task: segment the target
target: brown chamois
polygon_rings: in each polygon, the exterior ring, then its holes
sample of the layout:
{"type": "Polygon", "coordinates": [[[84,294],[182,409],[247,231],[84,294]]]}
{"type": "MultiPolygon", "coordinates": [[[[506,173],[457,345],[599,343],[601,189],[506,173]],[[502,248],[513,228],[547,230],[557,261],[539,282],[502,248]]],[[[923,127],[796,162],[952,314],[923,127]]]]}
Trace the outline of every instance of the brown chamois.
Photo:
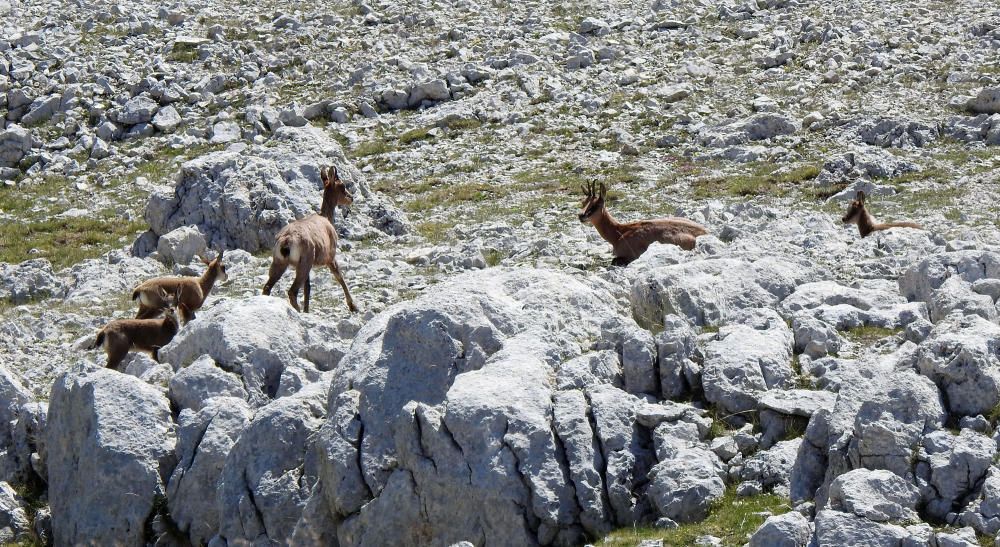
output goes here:
{"type": "Polygon", "coordinates": [[[147,351],[158,361],[158,350],[170,342],[179,330],[178,309],[182,310],[186,306],[178,301],[179,295],[169,295],[163,291],[158,297],[168,305],[163,309],[164,317],[155,319],[124,319],[111,321],[98,332],[94,343],[85,349],[92,350],[102,345],[108,356],[107,367],[116,370],[129,352],[134,350],[147,351]]]}
{"type": "Polygon", "coordinates": [[[654,242],[674,244],[685,250],[692,250],[695,246],[696,238],[708,232],[701,224],[683,218],[671,217],[622,223],[617,222],[606,209],[605,200],[607,189],[602,182],[598,188],[591,182],[588,186],[582,187],[584,194],[579,220],[583,223],[589,222],[593,224],[602,238],[612,244],[614,257],[612,266],[624,266],[637,258],[654,242]]]}
{"type": "Polygon", "coordinates": [[[323,187],[323,198],[320,212],[292,222],[286,226],[277,234],[268,279],[262,290],[264,295],[269,295],[273,287],[289,266],[296,270],[295,278],[288,292],[289,301],[296,310],[300,310],[297,299],[300,288],[304,289],[304,311],[308,313],[311,289],[310,282],[310,270],[315,265],[324,265],[329,267],[333,275],[343,289],[350,312],[358,312],[336,260],[337,236],[333,223],[334,210],[338,205],[343,207],[345,219],[349,211],[348,206],[354,201],[352,196],[339,176],[335,167],[320,170],[323,187]]]}
{"type": "Polygon", "coordinates": [[[923,229],[922,226],[912,222],[901,222],[877,223],[867,210],[865,204],[866,196],[864,191],[858,191],[854,200],[850,203],[847,211],[841,220],[845,224],[857,224],[861,238],[864,238],[876,231],[881,231],[896,227],[902,227],[919,229],[923,229]]]}
{"type": "Polygon", "coordinates": [[[183,304],[180,308],[182,321],[186,324],[195,318],[195,312],[202,307],[216,282],[224,283],[229,279],[223,261],[224,248],[212,261],[200,256],[200,260],[208,267],[199,279],[192,276],[179,277],[175,276],[153,278],[142,283],[135,288],[132,294],[132,300],[139,300],[139,308],[136,319],[145,319],[154,318],[167,305],[161,297],[162,293],[179,295],[178,303],[183,304]]]}

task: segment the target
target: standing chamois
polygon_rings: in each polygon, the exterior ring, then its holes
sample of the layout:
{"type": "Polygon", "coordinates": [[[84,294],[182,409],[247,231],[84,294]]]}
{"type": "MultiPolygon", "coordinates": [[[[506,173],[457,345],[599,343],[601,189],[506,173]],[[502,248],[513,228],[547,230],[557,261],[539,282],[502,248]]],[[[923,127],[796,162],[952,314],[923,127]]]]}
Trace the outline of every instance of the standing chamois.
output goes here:
{"type": "Polygon", "coordinates": [[[139,300],[139,308],[136,318],[141,319],[154,318],[166,305],[160,295],[164,293],[179,295],[178,303],[183,304],[181,308],[181,318],[185,324],[194,319],[194,312],[201,308],[216,282],[224,282],[228,281],[228,275],[222,261],[224,250],[220,250],[215,259],[211,261],[203,257],[199,257],[207,267],[206,271],[198,278],[189,276],[181,277],[174,276],[153,278],[142,283],[135,288],[132,294],[132,300],[139,300]]]}
{"type": "Polygon", "coordinates": [[[296,269],[295,279],[288,291],[289,301],[296,310],[300,310],[297,299],[300,288],[304,288],[304,311],[308,313],[311,288],[310,283],[310,270],[315,265],[324,265],[329,267],[332,273],[343,289],[350,312],[358,312],[336,260],[337,236],[333,223],[334,208],[343,205],[345,218],[349,212],[347,208],[353,201],[353,197],[339,177],[335,166],[320,170],[323,187],[323,198],[320,212],[292,222],[283,228],[276,237],[268,279],[262,290],[264,295],[269,295],[273,287],[289,266],[296,269]]]}
{"type": "Polygon", "coordinates": [[[674,244],[685,250],[692,250],[695,246],[696,238],[707,233],[706,229],[698,223],[683,218],[671,217],[622,223],[617,222],[606,209],[605,200],[607,189],[602,182],[598,190],[593,182],[582,188],[584,195],[579,220],[583,223],[589,222],[593,224],[602,238],[612,244],[614,257],[612,266],[624,266],[636,259],[654,242],[674,244]]]}
{"type": "Polygon", "coordinates": [[[129,352],[133,350],[148,351],[158,362],[158,350],[170,342],[179,330],[178,309],[183,310],[185,305],[179,302],[179,294],[170,295],[161,290],[158,298],[167,305],[161,310],[165,316],[155,319],[124,319],[111,321],[98,332],[95,342],[85,349],[90,350],[103,346],[108,356],[107,367],[116,370],[129,352]]]}
{"type": "Polygon", "coordinates": [[[896,227],[902,227],[920,229],[924,229],[919,225],[912,222],[901,222],[877,223],[867,210],[865,204],[866,196],[864,191],[858,191],[854,200],[850,203],[847,211],[841,220],[845,224],[857,224],[861,238],[864,238],[876,231],[881,231],[896,227]]]}

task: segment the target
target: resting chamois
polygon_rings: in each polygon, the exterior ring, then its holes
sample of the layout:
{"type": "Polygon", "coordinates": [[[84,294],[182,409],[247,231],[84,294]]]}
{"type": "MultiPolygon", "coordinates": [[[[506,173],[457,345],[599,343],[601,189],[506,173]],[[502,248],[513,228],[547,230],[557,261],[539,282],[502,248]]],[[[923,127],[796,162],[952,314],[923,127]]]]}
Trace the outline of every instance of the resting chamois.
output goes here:
{"type": "Polygon", "coordinates": [[[922,229],[921,225],[911,222],[901,222],[877,223],[867,210],[865,204],[866,196],[864,191],[858,191],[854,200],[850,203],[847,211],[841,220],[845,224],[857,224],[861,238],[864,238],[876,231],[883,231],[890,228],[899,227],[922,229]]]}
{"type": "Polygon", "coordinates": [[[602,182],[598,190],[593,182],[582,188],[584,193],[579,219],[581,223],[591,222],[602,237],[612,245],[614,258],[612,262],[612,266],[624,266],[637,258],[654,242],[674,244],[685,250],[692,250],[695,246],[696,238],[707,233],[706,229],[698,223],[683,218],[671,217],[622,223],[617,222],[606,209],[605,200],[607,189],[602,182]]]}
{"type": "Polygon", "coordinates": [[[195,318],[194,312],[201,308],[216,282],[224,282],[228,281],[228,275],[222,261],[224,250],[220,250],[215,259],[209,260],[203,257],[199,257],[207,267],[206,271],[198,278],[189,276],[181,277],[174,276],[153,278],[142,283],[135,288],[132,294],[132,300],[139,300],[139,308],[136,319],[146,319],[155,317],[167,304],[159,297],[163,293],[180,295],[178,302],[184,305],[181,309],[181,318],[185,324],[195,318]]]}
{"type": "Polygon", "coordinates": [[[98,332],[95,342],[85,349],[90,350],[102,346],[107,353],[108,359],[106,366],[116,370],[131,350],[149,351],[154,359],[158,361],[158,350],[169,343],[181,327],[178,320],[178,308],[183,309],[185,304],[178,302],[179,294],[169,295],[161,290],[159,297],[168,306],[161,310],[165,314],[161,319],[125,319],[111,321],[98,332]]]}
{"type": "Polygon", "coordinates": [[[347,208],[353,201],[353,197],[339,177],[335,166],[320,170],[323,187],[323,199],[320,212],[295,221],[284,227],[276,237],[268,279],[263,288],[263,294],[267,296],[289,266],[296,269],[296,276],[288,292],[289,301],[296,310],[300,309],[297,300],[299,289],[304,288],[304,311],[308,313],[311,288],[309,276],[313,265],[327,265],[343,289],[350,312],[359,311],[353,301],[336,260],[337,236],[333,223],[334,208],[342,205],[347,216],[347,208]]]}

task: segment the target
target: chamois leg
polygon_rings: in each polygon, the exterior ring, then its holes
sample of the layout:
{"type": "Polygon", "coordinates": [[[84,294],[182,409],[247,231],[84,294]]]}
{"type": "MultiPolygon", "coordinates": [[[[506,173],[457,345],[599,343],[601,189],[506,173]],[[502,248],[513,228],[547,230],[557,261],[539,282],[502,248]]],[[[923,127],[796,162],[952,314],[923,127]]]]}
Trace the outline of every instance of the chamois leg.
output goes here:
{"type": "Polygon", "coordinates": [[[330,265],[330,268],[332,273],[343,289],[350,312],[356,312],[359,310],[354,303],[344,279],[339,269],[339,265],[334,257],[330,265]]]}
{"type": "Polygon", "coordinates": [[[109,340],[106,347],[107,351],[108,359],[106,367],[118,371],[120,365],[127,355],[129,347],[127,341],[124,345],[118,340],[109,340]]]}
{"type": "Polygon", "coordinates": [[[297,298],[300,288],[302,288],[308,278],[313,263],[303,258],[296,267],[296,273],[294,281],[288,291],[288,295],[290,303],[297,311],[301,311],[297,301],[297,298]]]}
{"type": "Polygon", "coordinates": [[[272,263],[270,267],[268,279],[263,288],[262,295],[270,295],[272,288],[283,275],[288,267],[288,264],[284,262],[280,263],[272,259],[272,263]]]}
{"type": "Polygon", "coordinates": [[[303,309],[305,313],[309,313],[309,306],[311,291],[311,283],[310,276],[307,275],[304,284],[303,290],[304,300],[303,309]]]}

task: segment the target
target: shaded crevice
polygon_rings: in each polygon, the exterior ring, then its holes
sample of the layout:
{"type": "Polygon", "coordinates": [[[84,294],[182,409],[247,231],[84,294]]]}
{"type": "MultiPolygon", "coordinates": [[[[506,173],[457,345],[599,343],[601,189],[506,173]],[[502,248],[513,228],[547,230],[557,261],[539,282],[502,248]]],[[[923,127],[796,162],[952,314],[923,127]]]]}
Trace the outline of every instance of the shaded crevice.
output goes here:
{"type": "Polygon", "coordinates": [[[527,498],[527,504],[519,503],[516,499],[512,499],[513,503],[520,508],[525,520],[527,526],[537,537],[540,520],[531,509],[534,494],[529,480],[522,470],[522,464],[516,450],[509,444],[506,438],[509,431],[510,422],[506,421],[501,439],[501,450],[505,448],[509,451],[514,460],[516,473],[525,490],[527,498]]]}
{"type": "MultiPolygon", "coordinates": [[[[553,438],[555,447],[555,456],[563,475],[563,479],[565,483],[571,491],[576,515],[576,520],[580,520],[578,516],[583,512],[583,504],[579,498],[578,487],[574,479],[567,455],[564,441],[560,436],[556,427],[554,414],[550,407],[550,413],[549,417],[550,425],[550,432],[553,438]]],[[[552,404],[554,407],[554,400],[552,404]]]]}
{"type": "MultiPolygon", "coordinates": [[[[596,420],[593,414],[592,403],[589,392],[584,391],[584,397],[587,404],[585,414],[591,429],[593,445],[596,447],[599,459],[596,463],[595,468],[600,478],[602,503],[610,509],[610,494],[608,489],[607,468],[607,453],[604,445],[599,435],[596,420]]],[[[608,515],[613,522],[615,519],[613,512],[608,515]]]]}
{"type": "MultiPolygon", "coordinates": [[[[242,476],[246,494],[257,519],[266,537],[270,538],[263,515],[256,502],[255,497],[249,482],[246,469],[244,469],[242,476]]],[[[244,526],[243,533],[244,537],[249,537],[244,526]]]]}
{"type": "Polygon", "coordinates": [[[445,420],[446,415],[443,415],[440,422],[440,430],[452,444],[455,449],[461,454],[463,463],[465,464],[467,470],[468,484],[472,486],[472,471],[464,450],[452,433],[446,423],[445,420]]]}
{"type": "Polygon", "coordinates": [[[361,479],[361,483],[365,486],[369,500],[374,499],[374,492],[367,480],[362,465],[362,448],[365,430],[365,426],[359,415],[356,415],[359,423],[359,430],[355,454],[356,465],[361,479]]]}

